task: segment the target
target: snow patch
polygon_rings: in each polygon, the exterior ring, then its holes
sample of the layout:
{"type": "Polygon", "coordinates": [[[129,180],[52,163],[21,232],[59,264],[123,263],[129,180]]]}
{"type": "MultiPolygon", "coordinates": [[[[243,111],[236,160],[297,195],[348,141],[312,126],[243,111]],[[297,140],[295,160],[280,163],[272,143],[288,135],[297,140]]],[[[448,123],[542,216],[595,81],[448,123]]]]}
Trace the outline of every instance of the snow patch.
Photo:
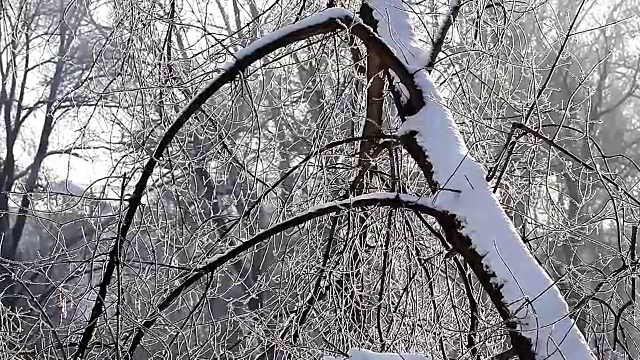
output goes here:
{"type": "Polygon", "coordinates": [[[353,19],[356,19],[355,15],[347,9],[335,7],[327,9],[318,13],[287,26],[272,32],[256,40],[244,48],[234,54],[235,61],[225,64],[224,69],[227,70],[236,62],[244,58],[253,53],[257,50],[282,38],[286,37],[292,33],[299,30],[323,23],[331,19],[336,19],[346,17],[353,19]]]}
{"type": "MultiPolygon", "coordinates": [[[[349,359],[354,360],[431,360],[431,357],[423,355],[408,353],[377,353],[369,350],[353,348],[348,351],[349,359]]],[[[337,357],[329,356],[324,356],[321,360],[342,360],[346,358],[341,356],[337,357]]]]}
{"type": "Polygon", "coordinates": [[[78,196],[82,196],[86,190],[84,186],[75,183],[70,181],[63,181],[54,183],[49,186],[50,191],[57,193],[73,195],[78,196]]]}
{"type": "Polygon", "coordinates": [[[409,15],[401,1],[371,0],[367,2],[373,10],[373,16],[378,22],[378,32],[395,52],[399,59],[403,61],[409,66],[424,67],[427,63],[429,59],[429,53],[423,50],[419,43],[415,33],[413,32],[409,15]]]}

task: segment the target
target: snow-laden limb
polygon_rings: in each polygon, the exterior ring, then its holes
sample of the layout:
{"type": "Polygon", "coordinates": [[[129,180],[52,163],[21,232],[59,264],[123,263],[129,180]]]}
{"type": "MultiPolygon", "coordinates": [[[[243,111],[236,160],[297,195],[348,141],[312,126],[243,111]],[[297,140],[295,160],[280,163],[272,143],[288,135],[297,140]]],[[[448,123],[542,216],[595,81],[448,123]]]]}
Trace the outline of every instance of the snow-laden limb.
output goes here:
{"type": "MultiPolygon", "coordinates": [[[[408,353],[379,353],[363,349],[352,348],[348,351],[349,359],[354,360],[431,360],[431,357],[424,355],[408,353]]],[[[322,360],[341,360],[346,359],[341,356],[337,357],[331,356],[323,356],[322,360]]]]}
{"type": "Polygon", "coordinates": [[[378,23],[378,33],[396,53],[399,58],[408,65],[421,67],[425,65],[429,59],[429,55],[418,43],[417,38],[412,29],[408,13],[406,12],[402,1],[397,1],[373,0],[367,2],[373,10],[373,15],[378,23]]]}
{"type": "MultiPolygon", "coordinates": [[[[401,1],[395,1],[374,0],[365,2],[371,9],[373,17],[377,23],[377,33],[382,36],[385,41],[394,51],[397,57],[406,65],[411,68],[422,67],[428,63],[430,56],[418,43],[417,38],[412,30],[409,17],[401,1]]],[[[406,101],[410,96],[409,91],[392,71],[391,75],[395,82],[395,87],[403,96],[402,101],[406,101]]]]}
{"type": "MultiPolygon", "coordinates": [[[[258,49],[263,48],[267,45],[280,39],[285,38],[291,33],[323,23],[330,19],[349,18],[356,19],[355,15],[350,11],[343,8],[336,7],[334,8],[330,8],[272,32],[256,40],[246,47],[235,53],[233,56],[236,61],[254,53],[258,49]]],[[[232,63],[228,63],[224,67],[230,67],[232,63]]]]}
{"type": "Polygon", "coordinates": [[[460,233],[470,241],[471,247],[480,256],[484,270],[492,277],[491,281],[502,297],[501,301],[508,311],[519,332],[530,341],[531,352],[535,359],[548,359],[587,360],[593,357],[583,336],[570,318],[567,304],[549,276],[538,264],[523,243],[485,180],[485,170],[470,155],[450,112],[442,103],[442,98],[429,75],[422,67],[426,65],[425,52],[419,50],[407,13],[401,0],[369,0],[378,24],[379,34],[414,74],[414,82],[422,92],[425,105],[414,115],[408,117],[400,130],[401,134],[411,134],[431,164],[432,181],[440,190],[434,195],[432,207],[452,214],[460,224],[460,233]]]}

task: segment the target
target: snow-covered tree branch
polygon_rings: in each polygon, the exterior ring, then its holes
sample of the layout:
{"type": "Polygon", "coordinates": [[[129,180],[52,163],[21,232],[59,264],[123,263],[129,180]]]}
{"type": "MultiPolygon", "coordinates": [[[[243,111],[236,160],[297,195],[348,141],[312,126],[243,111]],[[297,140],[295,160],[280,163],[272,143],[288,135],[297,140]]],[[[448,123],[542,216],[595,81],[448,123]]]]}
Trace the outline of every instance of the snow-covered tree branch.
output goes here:
{"type": "MultiPolygon", "coordinates": [[[[471,266],[510,330],[511,341],[520,359],[587,359],[592,357],[589,347],[570,316],[568,306],[553,281],[534,259],[500,205],[486,180],[486,172],[470,153],[462,138],[451,113],[445,106],[443,98],[425,69],[428,57],[416,42],[403,1],[385,0],[369,1],[380,35],[391,46],[413,74],[415,83],[423,95],[424,105],[418,108],[416,113],[408,115],[399,131],[405,143],[409,143],[411,148],[420,147],[425,154],[418,159],[422,163],[422,169],[429,182],[433,196],[433,206],[450,215],[439,220],[447,239],[471,266]]],[[[399,85],[400,91],[407,92],[399,85]]]]}

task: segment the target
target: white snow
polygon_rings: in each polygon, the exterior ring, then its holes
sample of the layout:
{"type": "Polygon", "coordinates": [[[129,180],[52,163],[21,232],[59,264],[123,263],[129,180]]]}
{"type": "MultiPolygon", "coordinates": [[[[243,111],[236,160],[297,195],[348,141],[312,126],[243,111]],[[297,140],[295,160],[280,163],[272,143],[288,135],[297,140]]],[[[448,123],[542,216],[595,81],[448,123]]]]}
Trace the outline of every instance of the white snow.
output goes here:
{"type": "Polygon", "coordinates": [[[405,62],[407,65],[421,67],[426,65],[429,59],[429,53],[425,51],[419,44],[414,32],[413,32],[408,12],[405,9],[402,1],[394,1],[374,0],[367,2],[373,10],[374,17],[378,22],[378,33],[396,53],[399,59],[405,62]]]}
{"type": "Polygon", "coordinates": [[[58,193],[78,196],[82,196],[86,190],[83,186],[70,181],[63,181],[55,183],[49,185],[50,191],[58,193]]]}
{"type": "MultiPolygon", "coordinates": [[[[354,360],[431,360],[431,358],[427,356],[423,355],[407,353],[378,353],[363,349],[352,348],[348,351],[349,359],[354,360]]],[[[341,356],[337,357],[329,356],[324,356],[321,360],[341,360],[346,358],[341,356]]]]}
{"type": "MultiPolygon", "coordinates": [[[[412,29],[411,22],[409,15],[405,10],[402,1],[371,0],[373,1],[366,1],[373,10],[373,16],[378,22],[378,33],[393,50],[398,58],[408,65],[410,71],[424,67],[429,62],[429,53],[424,50],[419,44],[416,36],[412,29]]],[[[402,100],[405,101],[409,96],[407,89],[402,85],[396,75],[392,73],[396,88],[404,95],[402,100]]]]}
{"type": "MultiPolygon", "coordinates": [[[[286,37],[293,32],[319,24],[323,23],[330,19],[336,19],[346,17],[352,19],[356,19],[355,15],[350,11],[343,8],[336,7],[334,8],[330,8],[303,19],[290,25],[284,27],[270,33],[256,40],[233,55],[235,61],[239,60],[261,48],[282,38],[286,37]]],[[[228,69],[233,63],[227,63],[224,69],[228,69]]]]}
{"type": "MultiPolygon", "coordinates": [[[[454,214],[461,221],[463,234],[469,237],[475,250],[482,256],[485,267],[495,273],[495,284],[503,286],[501,291],[511,312],[518,319],[519,329],[533,344],[537,359],[551,359],[584,360],[591,359],[592,355],[584,338],[568,315],[568,307],[559,291],[547,274],[537,263],[522,241],[485,180],[485,170],[470,155],[450,112],[442,103],[442,98],[427,72],[419,69],[426,64],[425,53],[416,50],[415,38],[401,0],[373,0],[368,3],[382,14],[386,14],[386,26],[378,26],[379,34],[405,63],[414,75],[415,83],[422,91],[426,105],[416,114],[408,118],[401,128],[400,134],[415,131],[417,143],[424,151],[433,166],[433,177],[441,189],[433,197],[431,206],[454,214]],[[414,58],[406,58],[411,54],[416,54],[414,58]]],[[[385,18],[377,18],[382,23],[385,18]]]]}

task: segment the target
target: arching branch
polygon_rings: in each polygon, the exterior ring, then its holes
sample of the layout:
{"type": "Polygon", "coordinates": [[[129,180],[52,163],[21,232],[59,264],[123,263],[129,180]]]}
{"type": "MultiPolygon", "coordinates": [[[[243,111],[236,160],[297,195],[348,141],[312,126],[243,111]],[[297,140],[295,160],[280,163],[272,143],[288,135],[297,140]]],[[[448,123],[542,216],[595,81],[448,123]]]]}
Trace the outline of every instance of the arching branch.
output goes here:
{"type": "Polygon", "coordinates": [[[186,122],[195,114],[206,101],[225,85],[231,82],[252,64],[270,53],[299,41],[315,36],[344,30],[348,30],[362,41],[370,52],[375,52],[386,66],[395,73],[408,91],[412,108],[416,111],[424,105],[422,94],[414,84],[412,75],[385,42],[377,36],[355,16],[347,10],[339,8],[332,8],[272,33],[268,36],[260,39],[235,55],[235,61],[229,65],[225,66],[224,71],[196,96],[190,102],[182,111],[160,140],[153,154],[144,167],[129,202],[129,207],[118,231],[118,235],[109,253],[108,259],[102,279],[98,286],[98,293],[87,324],[73,359],[81,359],[85,356],[99,319],[104,311],[105,299],[124,243],[142,199],[149,180],[166,149],[186,122]]]}
{"type": "Polygon", "coordinates": [[[213,273],[229,262],[253,247],[270,238],[289,229],[303,224],[311,220],[347,209],[354,209],[368,207],[380,207],[407,208],[438,218],[444,218],[446,214],[430,207],[428,201],[417,196],[397,193],[386,193],[382,192],[364,195],[315,207],[305,212],[278,224],[257,234],[251,238],[235,246],[224,253],[215,257],[208,263],[194,270],[194,273],[185,279],[158,304],[157,309],[142,325],[138,330],[132,341],[127,356],[132,357],[147,330],[154,326],[163,311],[167,310],[178,298],[182,294],[206,275],[213,273]]]}

